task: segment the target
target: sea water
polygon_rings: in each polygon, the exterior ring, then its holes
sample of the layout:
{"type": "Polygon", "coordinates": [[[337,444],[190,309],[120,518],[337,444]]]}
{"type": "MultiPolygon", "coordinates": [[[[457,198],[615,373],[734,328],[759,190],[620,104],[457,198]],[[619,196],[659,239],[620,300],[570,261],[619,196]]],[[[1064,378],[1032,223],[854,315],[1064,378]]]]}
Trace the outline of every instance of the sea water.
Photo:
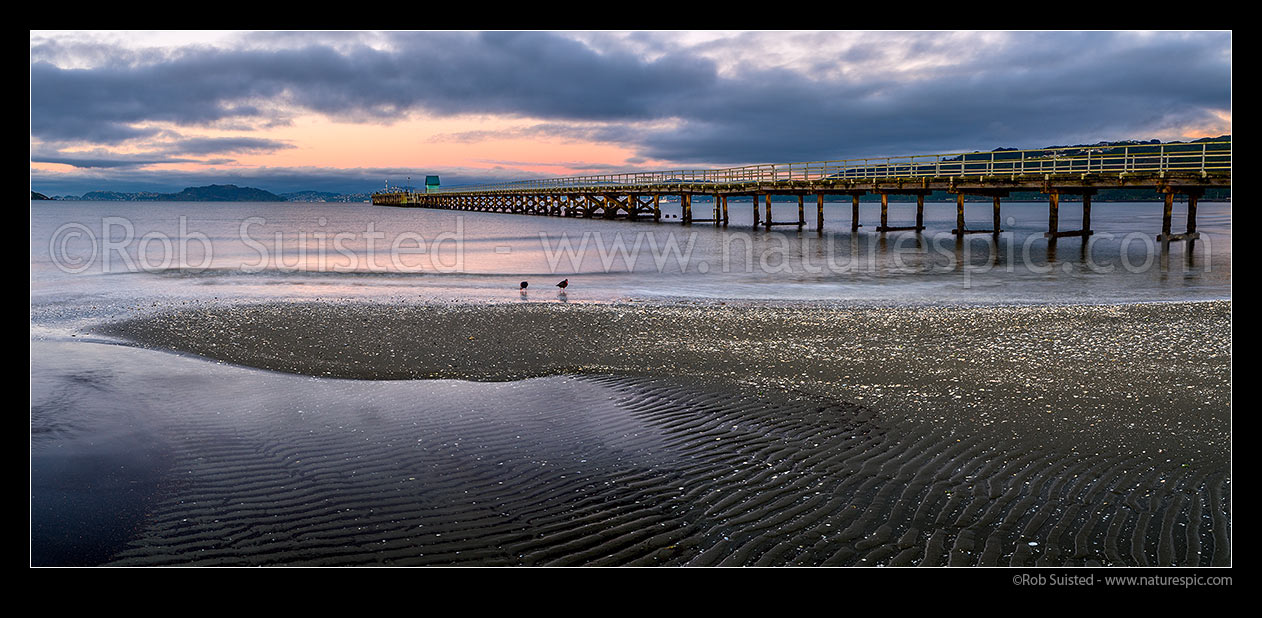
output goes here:
{"type": "MultiPolygon", "coordinates": [[[[1091,236],[1047,241],[1048,209],[1046,203],[1003,203],[1000,234],[954,235],[954,203],[926,203],[923,230],[879,233],[879,205],[863,203],[860,230],[850,231],[850,202],[825,204],[825,228],[816,230],[814,204],[807,204],[807,226],[753,227],[752,203],[729,202],[729,225],[680,224],[678,204],[664,204],[662,222],[585,219],[374,206],[361,203],[224,203],[31,201],[31,301],[34,308],[67,303],[126,304],[152,298],[220,299],[373,298],[398,295],[442,301],[606,302],[686,299],[921,304],[1115,303],[1223,299],[1231,297],[1231,203],[1200,203],[1196,242],[1158,243],[1162,206],[1156,199],[1150,203],[1094,203],[1091,236]],[[563,296],[555,285],[568,279],[563,296]]],[[[991,228],[991,204],[969,202],[966,209],[968,230],[991,228]]],[[[913,225],[916,205],[896,202],[889,207],[890,226],[913,225]]],[[[1061,204],[1059,230],[1066,231],[1081,227],[1079,204],[1061,204]]],[[[775,203],[773,217],[776,222],[797,221],[796,203],[775,203]]],[[[1184,230],[1185,205],[1176,203],[1173,232],[1184,230]]],[[[710,217],[708,204],[694,203],[694,217],[710,217]]]]}

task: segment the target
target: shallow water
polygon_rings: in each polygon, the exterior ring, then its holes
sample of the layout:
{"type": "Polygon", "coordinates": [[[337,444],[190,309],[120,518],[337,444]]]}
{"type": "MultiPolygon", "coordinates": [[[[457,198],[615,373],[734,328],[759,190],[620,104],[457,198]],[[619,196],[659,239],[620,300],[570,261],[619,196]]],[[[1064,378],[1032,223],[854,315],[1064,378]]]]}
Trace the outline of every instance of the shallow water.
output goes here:
{"type": "MultiPolygon", "coordinates": [[[[1160,202],[1095,204],[1092,235],[1088,245],[1078,238],[1065,238],[1050,246],[1042,236],[1047,226],[1047,206],[1036,202],[1004,205],[1004,229],[997,242],[988,234],[969,235],[960,243],[948,231],[954,227],[954,204],[927,203],[925,232],[874,233],[880,205],[862,205],[863,228],[855,235],[849,231],[850,204],[827,203],[824,233],[797,227],[752,230],[751,204],[731,203],[731,225],[631,222],[380,207],[363,204],[99,202],[32,202],[31,295],[35,305],[91,298],[121,303],[152,297],[213,298],[378,297],[394,295],[441,300],[567,302],[680,299],[729,299],[918,304],[1100,303],[1222,299],[1231,297],[1231,204],[1201,203],[1197,222],[1202,241],[1172,244],[1167,252],[1154,239],[1160,228],[1160,202]],[[562,296],[554,285],[564,278],[571,283],[562,296]],[[531,284],[525,297],[518,290],[522,280],[531,284]]],[[[989,227],[990,204],[968,203],[969,228],[989,227]]],[[[914,204],[891,204],[891,224],[914,221],[914,204]]],[[[1079,227],[1076,204],[1062,204],[1060,230],[1079,227]]],[[[796,219],[796,204],[775,204],[777,220],[796,219]]],[[[1184,226],[1179,204],[1173,229],[1184,226]]]]}

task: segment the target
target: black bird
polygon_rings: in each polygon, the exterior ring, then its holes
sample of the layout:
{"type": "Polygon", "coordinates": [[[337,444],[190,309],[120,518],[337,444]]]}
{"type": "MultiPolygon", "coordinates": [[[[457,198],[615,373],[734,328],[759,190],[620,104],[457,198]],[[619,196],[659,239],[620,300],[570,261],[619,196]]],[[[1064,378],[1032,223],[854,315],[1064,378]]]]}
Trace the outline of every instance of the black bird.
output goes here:
{"type": "Polygon", "coordinates": [[[568,279],[566,279],[561,282],[555,285],[561,289],[565,289],[568,285],[568,279]]]}
{"type": "Polygon", "coordinates": [[[522,281],[520,285],[520,289],[525,291],[528,286],[528,282],[526,281],[522,281]]]}

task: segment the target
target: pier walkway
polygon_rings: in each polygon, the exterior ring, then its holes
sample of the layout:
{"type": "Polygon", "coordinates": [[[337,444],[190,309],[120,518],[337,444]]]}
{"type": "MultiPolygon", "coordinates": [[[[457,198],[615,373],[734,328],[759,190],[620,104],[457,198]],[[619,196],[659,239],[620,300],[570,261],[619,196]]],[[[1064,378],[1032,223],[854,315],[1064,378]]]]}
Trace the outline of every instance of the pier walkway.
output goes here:
{"type": "Polygon", "coordinates": [[[1091,198],[1103,189],[1134,188],[1151,189],[1164,200],[1162,229],[1158,241],[1196,240],[1196,203],[1209,187],[1231,187],[1231,141],[1222,141],[993,151],[782,164],[766,164],[727,168],[624,173],[531,180],[433,189],[423,193],[389,190],[372,195],[373,204],[536,215],[660,221],[662,197],[679,197],[682,223],[728,224],[729,197],[753,197],[754,226],[791,225],[806,228],[806,196],[812,197],[816,207],[816,229],[823,230],[825,195],[852,197],[851,230],[860,228],[859,199],[866,194],[881,195],[880,232],[923,229],[924,196],[939,191],[956,195],[956,235],[979,233],[1000,234],[1001,200],[1016,191],[1046,194],[1049,206],[1048,238],[1051,242],[1066,236],[1090,236],[1091,198]],[[989,229],[966,229],[964,222],[965,196],[983,196],[992,200],[993,224],[989,229]],[[890,196],[916,196],[916,221],[892,226],[887,217],[890,196]],[[1082,199],[1082,230],[1062,230],[1058,227],[1061,195],[1082,199]],[[772,221],[772,196],[797,196],[797,220],[772,221]],[[1177,195],[1186,196],[1188,214],[1186,232],[1174,233],[1171,228],[1173,204],[1177,195]],[[694,218],[693,199],[700,196],[710,203],[710,217],[694,218]]]}

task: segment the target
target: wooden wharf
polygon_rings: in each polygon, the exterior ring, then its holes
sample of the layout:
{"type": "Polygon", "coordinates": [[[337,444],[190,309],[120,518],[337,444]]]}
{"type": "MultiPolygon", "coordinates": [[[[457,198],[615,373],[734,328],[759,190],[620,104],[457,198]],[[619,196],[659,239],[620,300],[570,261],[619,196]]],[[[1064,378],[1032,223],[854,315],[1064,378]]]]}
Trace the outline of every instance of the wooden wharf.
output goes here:
{"type": "Polygon", "coordinates": [[[678,196],[683,224],[709,223],[725,227],[729,221],[729,198],[752,198],[754,227],[793,226],[806,229],[806,197],[815,196],[816,230],[823,230],[825,195],[851,197],[851,231],[860,229],[860,197],[877,193],[881,202],[879,232],[924,231],[924,198],[937,191],[955,195],[956,210],[955,235],[982,233],[998,235],[1001,231],[1001,201],[1015,192],[1036,192],[1046,196],[1049,212],[1047,237],[1051,243],[1062,237],[1091,235],[1092,197],[1107,189],[1151,189],[1163,202],[1160,243],[1196,239],[1196,205],[1207,189],[1231,186],[1231,141],[1206,141],[1182,143],[1117,145],[960,153],[781,164],[762,164],[732,168],[639,172],[530,180],[432,189],[425,192],[389,190],[374,194],[371,201],[377,205],[568,217],[661,221],[661,198],[678,196]],[[967,229],[964,216],[967,196],[990,198],[993,217],[990,229],[967,229]],[[916,196],[915,223],[892,225],[887,215],[890,196],[916,196]],[[1062,195],[1082,200],[1082,229],[1060,230],[1059,213],[1062,195]],[[772,215],[772,196],[796,196],[798,204],[796,220],[775,221],[772,215]],[[1172,231],[1172,214],[1177,195],[1187,201],[1187,230],[1179,233],[1172,231]],[[694,218],[693,199],[700,197],[710,202],[710,218],[694,218]]]}

